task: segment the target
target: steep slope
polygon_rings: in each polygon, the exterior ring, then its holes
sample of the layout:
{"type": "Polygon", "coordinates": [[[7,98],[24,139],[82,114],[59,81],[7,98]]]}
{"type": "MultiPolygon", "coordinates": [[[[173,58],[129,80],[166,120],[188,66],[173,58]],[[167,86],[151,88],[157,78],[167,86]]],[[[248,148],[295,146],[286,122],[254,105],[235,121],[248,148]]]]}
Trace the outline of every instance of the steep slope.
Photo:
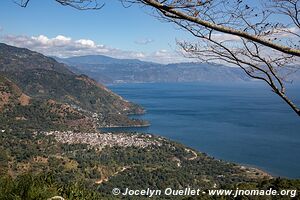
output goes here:
{"type": "Polygon", "coordinates": [[[7,106],[11,106],[10,107],[17,104],[24,106],[29,104],[31,98],[22,92],[20,88],[15,84],[11,81],[5,77],[0,75],[0,112],[4,110],[7,106]]]}
{"type": "Polygon", "coordinates": [[[17,72],[30,70],[35,69],[40,69],[59,72],[60,73],[72,75],[73,73],[63,64],[57,62],[52,58],[47,57],[39,53],[23,48],[19,48],[7,45],[3,43],[0,43],[0,71],[3,72],[17,72]]]}
{"type": "MultiPolygon", "coordinates": [[[[134,113],[142,113],[143,109],[139,106],[125,100],[121,97],[115,94],[102,85],[84,75],[77,75],[72,72],[63,64],[58,63],[53,59],[32,51],[15,47],[0,43],[0,73],[18,85],[24,93],[38,100],[47,100],[52,99],[59,103],[65,103],[79,110],[83,110],[98,114],[100,125],[103,123],[117,126],[119,124],[111,124],[108,122],[103,122],[103,120],[107,119],[106,115],[124,115],[134,113]]],[[[125,119],[124,117],[120,117],[120,119],[125,119]]]]}
{"type": "Polygon", "coordinates": [[[5,77],[0,75],[0,127],[5,130],[49,130],[53,129],[58,130],[79,130],[84,131],[91,130],[95,131],[95,120],[90,113],[79,111],[66,104],[59,103],[51,99],[47,100],[38,100],[27,95],[13,82],[5,77]]]}

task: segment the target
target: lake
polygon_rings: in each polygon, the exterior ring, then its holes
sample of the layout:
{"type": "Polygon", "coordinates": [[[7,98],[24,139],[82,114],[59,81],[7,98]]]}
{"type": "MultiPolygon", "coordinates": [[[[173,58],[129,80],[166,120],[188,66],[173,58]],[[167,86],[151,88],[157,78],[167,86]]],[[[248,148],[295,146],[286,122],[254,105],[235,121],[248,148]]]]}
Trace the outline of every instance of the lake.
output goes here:
{"type": "MultiPolygon", "coordinates": [[[[115,131],[134,131],[151,133],[163,136],[175,141],[177,141],[219,159],[257,167],[268,172],[273,175],[277,176],[293,178],[300,178],[300,118],[278,97],[264,84],[256,83],[221,84],[197,83],[153,83],[149,84],[132,84],[110,85],[109,88],[127,99],[143,106],[148,112],[140,117],[150,121],[151,126],[147,128],[115,129],[115,131]]],[[[294,86],[289,89],[290,95],[299,106],[300,104],[300,86],[294,86]]]]}

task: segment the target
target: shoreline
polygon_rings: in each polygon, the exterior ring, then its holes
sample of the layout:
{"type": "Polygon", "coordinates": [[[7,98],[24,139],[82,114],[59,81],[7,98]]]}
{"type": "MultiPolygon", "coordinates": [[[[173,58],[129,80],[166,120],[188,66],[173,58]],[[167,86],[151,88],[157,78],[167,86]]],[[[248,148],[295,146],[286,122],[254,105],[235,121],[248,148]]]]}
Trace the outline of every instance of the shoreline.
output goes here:
{"type": "MultiPolygon", "coordinates": [[[[138,131],[134,132],[130,131],[132,132],[117,132],[114,134],[143,134],[150,135],[156,137],[162,137],[171,142],[179,143],[179,144],[189,148],[186,150],[194,152],[195,154],[200,153],[202,153],[216,160],[218,160],[234,164],[239,168],[242,170],[246,170],[248,174],[253,174],[253,176],[258,173],[263,178],[273,179],[279,177],[292,179],[296,179],[298,178],[294,178],[279,176],[272,173],[267,170],[261,168],[261,167],[249,164],[236,162],[236,161],[229,160],[225,160],[220,158],[217,158],[214,156],[193,148],[182,143],[183,142],[174,141],[170,138],[169,138],[159,135],[151,133],[137,132],[138,131]]],[[[112,128],[139,128],[148,127],[151,125],[147,126],[146,125],[144,126],[134,126],[136,127],[128,126],[130,127],[124,126],[106,127],[107,129],[112,128]]]]}
{"type": "Polygon", "coordinates": [[[244,167],[248,168],[249,169],[256,169],[267,174],[273,178],[285,178],[289,179],[298,180],[299,178],[290,177],[286,176],[281,176],[269,170],[256,165],[244,163],[241,163],[233,161],[228,161],[231,162],[232,162],[244,167]]]}
{"type": "Polygon", "coordinates": [[[149,124],[141,125],[135,125],[121,126],[115,126],[101,127],[96,128],[98,129],[102,129],[117,128],[141,128],[150,127],[151,126],[150,122],[149,124]]]}
{"type": "MultiPolygon", "coordinates": [[[[279,176],[268,171],[269,170],[262,169],[262,168],[258,166],[245,163],[240,163],[235,161],[229,160],[225,160],[221,158],[217,158],[214,156],[202,151],[191,148],[191,147],[184,144],[182,142],[174,141],[170,138],[167,138],[163,136],[155,134],[135,131],[135,133],[143,134],[152,135],[160,137],[163,137],[172,142],[177,142],[185,146],[191,150],[196,152],[203,153],[210,157],[214,157],[214,159],[220,160],[231,163],[235,164],[241,169],[248,170],[250,174],[251,173],[258,173],[265,177],[269,177],[267,178],[272,179],[279,177],[288,178],[291,178],[289,177],[279,176]]],[[[109,131],[110,128],[114,129],[114,128],[118,129],[125,128],[146,128],[151,126],[151,124],[147,125],[143,125],[129,126],[116,126],[104,127],[100,127],[97,129],[101,132],[102,130],[100,129],[108,129],[107,131],[103,131],[105,132],[109,131]]],[[[130,134],[134,133],[133,131],[129,131],[131,132],[125,132],[129,134],[130,134]]],[[[116,132],[116,134],[120,133],[124,133],[122,132],[116,132]]],[[[297,178],[292,178],[295,179],[297,178]]]]}

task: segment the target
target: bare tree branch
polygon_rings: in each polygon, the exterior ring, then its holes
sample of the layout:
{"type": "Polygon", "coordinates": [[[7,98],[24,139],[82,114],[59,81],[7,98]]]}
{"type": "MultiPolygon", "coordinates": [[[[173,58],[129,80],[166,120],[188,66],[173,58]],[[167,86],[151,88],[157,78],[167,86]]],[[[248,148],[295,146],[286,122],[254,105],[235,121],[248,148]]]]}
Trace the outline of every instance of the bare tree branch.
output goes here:
{"type": "MultiPolygon", "coordinates": [[[[75,8],[75,9],[84,10],[101,9],[105,4],[103,3],[99,4],[97,0],[54,0],[64,6],[69,6],[75,8]]],[[[14,2],[22,7],[27,7],[30,1],[31,0],[14,0],[14,2]]]]}
{"type": "MultiPolygon", "coordinates": [[[[232,28],[228,26],[223,26],[225,25],[215,23],[205,20],[200,17],[196,16],[193,13],[191,16],[191,8],[195,8],[194,9],[200,6],[205,5],[204,3],[196,3],[201,1],[196,1],[193,7],[187,2],[191,2],[189,0],[181,1],[182,6],[175,5],[175,2],[181,2],[176,0],[170,1],[146,0],[136,0],[136,1],[150,6],[155,8],[161,12],[165,15],[169,17],[174,17],[194,23],[198,25],[212,29],[220,32],[229,34],[244,38],[250,40],[251,40],[266,46],[277,50],[282,52],[300,57],[300,50],[291,47],[278,44],[272,41],[258,36],[259,35],[251,34],[245,31],[232,28]],[[184,9],[184,11],[177,10],[179,8],[184,9]],[[169,5],[165,3],[170,2],[169,5]]],[[[250,8],[246,7],[246,11],[250,8]]],[[[206,2],[212,2],[207,0],[206,2]]]]}
{"type": "Polygon", "coordinates": [[[280,96],[300,117],[300,109],[290,100],[286,94],[286,76],[295,71],[295,67],[291,67],[295,60],[299,59],[300,55],[299,42],[299,0],[267,0],[262,4],[255,7],[246,1],[238,0],[234,1],[224,0],[144,0],[133,0],[129,1],[123,0],[124,1],[150,6],[156,10],[159,17],[165,20],[176,24],[183,29],[187,31],[197,38],[197,42],[178,41],[178,44],[184,51],[185,56],[198,59],[203,62],[224,62],[238,66],[250,77],[256,79],[264,81],[271,87],[273,92],[280,96]],[[285,19],[278,22],[278,16],[285,19]],[[227,37],[230,39],[224,39],[217,36],[227,37]]]}
{"type": "MultiPolygon", "coordinates": [[[[136,4],[152,8],[159,18],[175,24],[192,34],[197,40],[197,42],[178,41],[178,45],[185,51],[184,55],[188,57],[196,58],[204,62],[225,62],[240,67],[250,78],[261,80],[268,84],[277,95],[281,98],[300,116],[300,110],[286,94],[286,88],[285,84],[288,80],[286,78],[289,74],[294,73],[298,68],[293,66],[300,65],[294,61],[300,60],[300,13],[300,0],[265,0],[255,4],[249,0],[118,0],[122,3],[128,5],[136,4]]],[[[97,0],[54,0],[62,5],[69,6],[79,9],[98,9],[102,8],[104,4],[98,4],[97,0]]],[[[24,8],[28,5],[29,0],[22,0],[18,3],[24,8]]]]}

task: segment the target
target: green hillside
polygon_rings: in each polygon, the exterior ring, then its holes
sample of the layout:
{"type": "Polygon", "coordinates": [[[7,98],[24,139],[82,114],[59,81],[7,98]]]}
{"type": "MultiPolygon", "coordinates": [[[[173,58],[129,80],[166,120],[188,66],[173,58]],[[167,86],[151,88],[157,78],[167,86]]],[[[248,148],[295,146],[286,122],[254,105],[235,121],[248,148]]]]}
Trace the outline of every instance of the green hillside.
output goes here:
{"type": "Polygon", "coordinates": [[[102,85],[84,75],[76,75],[69,70],[65,65],[57,62],[53,59],[27,49],[23,49],[6,45],[0,43],[0,73],[12,81],[26,94],[36,100],[43,101],[51,99],[59,103],[66,104],[80,111],[88,112],[92,115],[94,112],[98,117],[98,125],[103,125],[104,124],[117,126],[121,124],[134,125],[144,124],[144,122],[130,120],[124,115],[131,114],[139,114],[145,111],[139,106],[125,100],[112,92],[102,85]],[[107,120],[107,115],[120,115],[120,121],[114,121],[113,124],[107,120]],[[126,122],[121,120],[126,118],[126,122]]]}
{"type": "MultiPolygon", "coordinates": [[[[259,188],[263,189],[274,188],[278,190],[283,189],[300,189],[300,184],[298,180],[275,179],[263,171],[216,159],[165,138],[149,134],[129,133],[112,134],[97,131],[98,126],[135,126],[146,125],[145,121],[131,120],[126,115],[132,113],[142,113],[143,109],[139,106],[128,102],[88,77],[83,75],[76,75],[69,71],[66,66],[38,53],[27,50],[0,44],[0,200],[35,200],[50,199],[55,196],[70,200],[82,200],[86,199],[97,200],[122,199],[147,199],[147,196],[125,197],[111,195],[111,191],[116,187],[124,191],[126,187],[133,189],[163,189],[170,187],[174,189],[188,188],[195,188],[204,191],[211,189],[259,188]]],[[[156,199],[234,199],[230,196],[224,197],[209,196],[202,193],[199,197],[164,196],[152,197],[156,199]]],[[[236,199],[259,199],[261,198],[243,196],[236,199]]],[[[273,199],[285,199],[276,195],[273,199]]]]}

